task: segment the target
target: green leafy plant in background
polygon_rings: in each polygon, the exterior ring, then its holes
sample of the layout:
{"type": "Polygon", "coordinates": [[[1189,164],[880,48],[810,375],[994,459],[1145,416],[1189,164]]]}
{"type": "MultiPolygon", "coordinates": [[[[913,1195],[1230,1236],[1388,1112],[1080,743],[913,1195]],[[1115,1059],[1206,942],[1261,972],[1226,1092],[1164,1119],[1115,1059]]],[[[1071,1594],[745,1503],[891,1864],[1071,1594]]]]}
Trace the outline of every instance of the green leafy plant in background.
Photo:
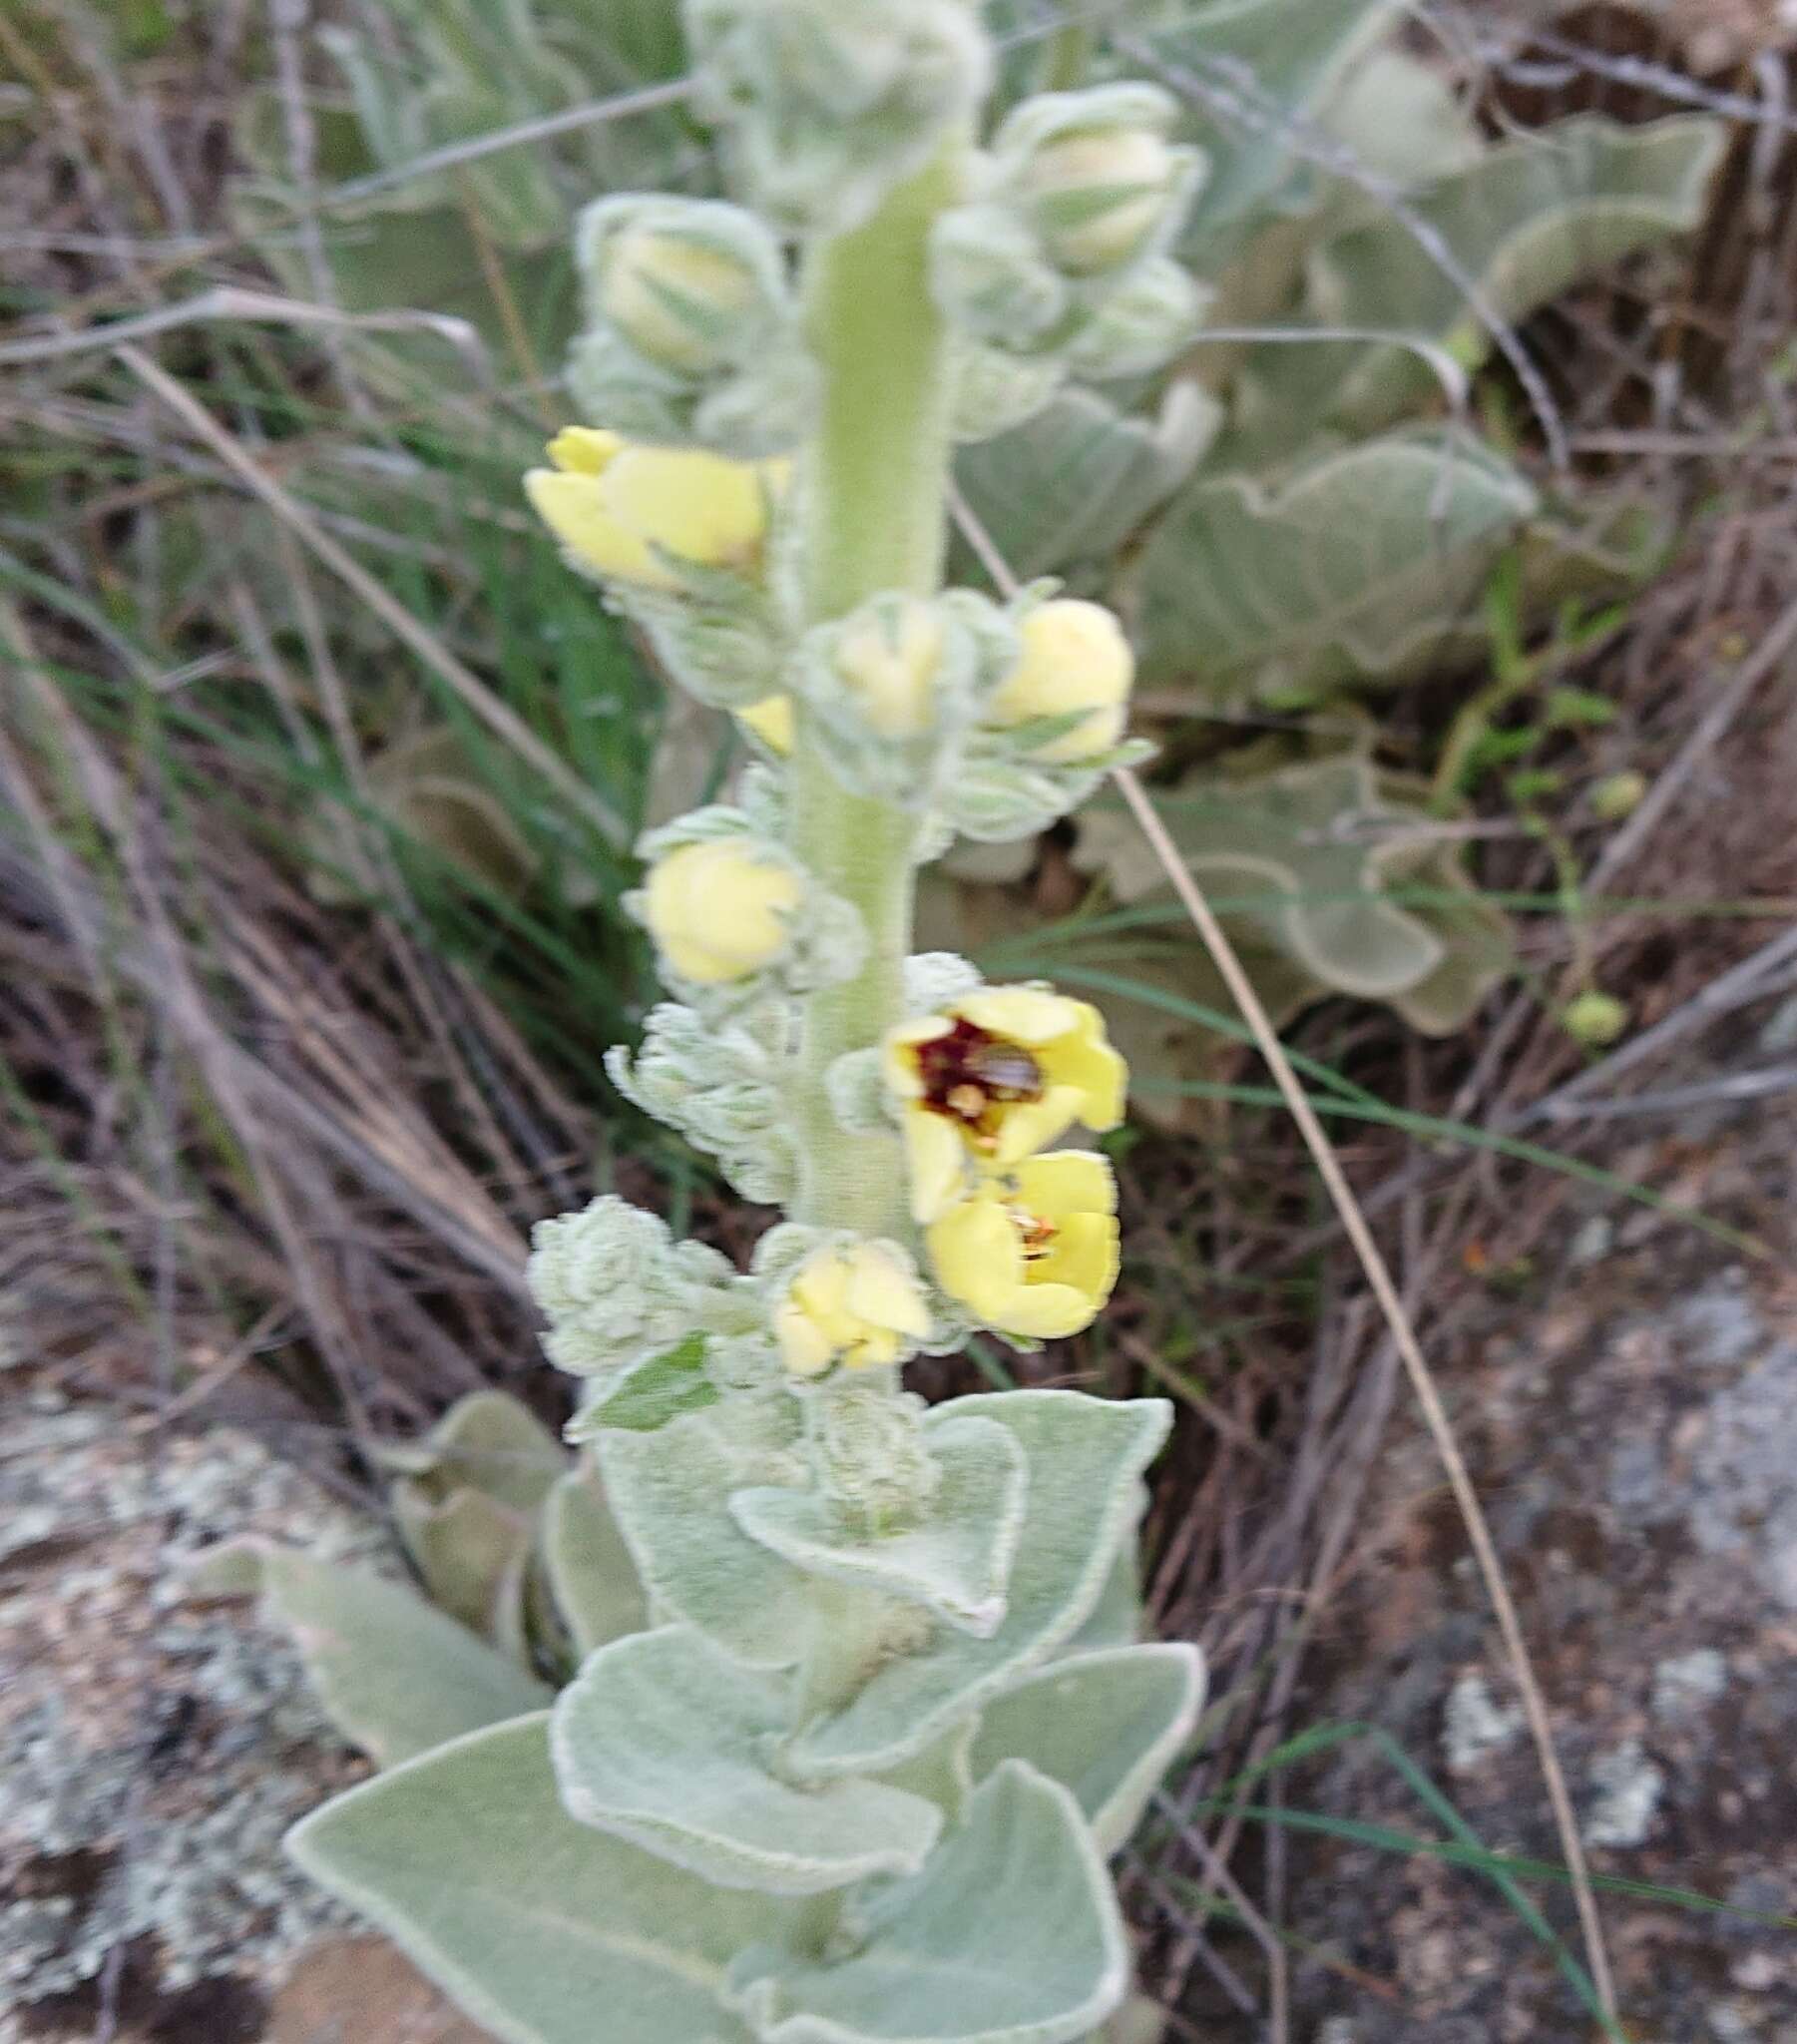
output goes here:
{"type": "MultiPolygon", "coordinates": [[[[1003,221],[1004,195],[967,204],[936,250],[939,282],[952,292],[964,256],[985,295],[960,306],[956,477],[966,502],[1018,576],[1062,575],[1124,611],[1160,718],[1337,715],[1342,698],[1384,693],[1487,652],[1483,588],[1501,560],[1519,558],[1529,619],[1631,587],[1667,537],[1651,512],[1569,484],[1547,492],[1472,427],[1461,400],[1469,379],[1529,314],[1591,272],[1696,224],[1721,143],[1718,125],[1698,116],[1625,127],[1590,115],[1494,141],[1434,68],[1401,44],[1402,10],[1389,0],[1136,0],[1043,39],[1027,10],[995,9],[1000,116],[1041,87],[1149,72],[1179,102],[1168,136],[1193,197],[1176,235],[1096,317],[1080,273],[1043,263],[1040,220],[1003,221]]],[[[571,199],[595,185],[718,187],[717,155],[685,112],[665,108],[387,187],[333,220],[323,246],[339,299],[354,310],[405,302],[463,310],[503,357],[527,324],[535,351],[553,361],[580,320],[563,249],[571,199]]],[[[346,94],[322,125],[332,179],[399,172],[434,148],[684,69],[687,32],[672,0],[604,13],[515,3],[488,16],[455,0],[411,0],[396,35],[335,38],[346,94]]],[[[276,223],[299,203],[286,175],[280,106],[273,95],[244,124],[256,175],[237,194],[286,280],[305,291],[303,247],[276,223]]],[[[1360,994],[1362,974],[1264,945],[1264,915],[1228,918],[1271,1005],[1287,1013],[1323,992],[1360,994]]],[[[1506,965],[1495,916],[1435,917],[1438,938],[1471,946],[1455,978],[1481,988],[1506,965]]],[[[1431,888],[1441,875],[1306,855],[1307,879],[1337,899],[1354,886],[1431,888]]],[[[948,868],[963,899],[942,906],[945,928],[991,921],[992,860],[963,846],[948,868]]],[[[463,802],[453,852],[503,888],[520,870],[500,837],[463,802]]],[[[1144,982],[1207,998],[1212,974],[1196,945],[1164,932],[1144,982]]],[[[1130,1002],[1125,1033],[1166,1038],[1187,1066],[1215,1050],[1130,1002]]],[[[1458,1028],[1469,1003],[1397,1002],[1423,1028],[1458,1028]]],[[[645,419],[644,395],[613,384],[609,420],[635,431],[645,419]]],[[[1053,923],[1012,890],[1001,902],[1008,932],[1053,923]]],[[[1024,126],[994,135],[995,178],[1032,139],[1024,126]]],[[[769,416],[769,392],[733,401],[739,418],[769,416]]],[[[1224,763],[1239,814],[1251,776],[1224,763]]],[[[1107,901],[1103,858],[1075,850],[1107,901]]]]}
{"type": "MultiPolygon", "coordinates": [[[[746,1270],[612,1195],[537,1228],[529,1272],[551,1361],[583,1385],[566,1453],[519,1405],[493,1394],[464,1401],[417,1448],[388,1451],[394,1514],[421,1589],[260,1546],[214,1558],[214,1588],[252,1588],[295,1635],[328,1706],[381,1771],[297,1827],[299,1863],[397,1939],[474,2017],[508,2040],[739,2044],[1140,2044],[1160,2018],[1129,1995],[1130,1954],[1108,1866],[1196,1723],[1203,1667],[1193,1646],[1139,1643],[1135,1548],[1145,1474],[1171,1423],[1166,1403],[1022,1389],[925,1404],[901,1387],[902,1365],[990,1333],[1027,1349],[1090,1324],[1118,1278],[1117,1187],[1105,1156],[1065,1139],[1121,1126],[1126,1070],[1096,1008],[1039,983],[990,986],[964,958],[915,948],[915,874],[956,835],[998,845],[1038,834],[1143,750],[1123,737],[1134,659],[1115,614],[1039,580],[1003,601],[944,585],[954,422],[1067,373],[1144,372],[1193,331],[1199,296],[1168,255],[1202,172],[1162,91],[1124,83],[1023,100],[976,141],[994,56],[979,9],[955,0],[689,0],[699,96],[747,209],[663,194],[601,200],[578,225],[583,316],[571,381],[590,422],[558,432],[526,490],[567,556],[696,700],[734,718],[758,757],[715,798],[643,836],[644,884],[626,903],[654,940],[669,998],[609,1066],[620,1087],[713,1156],[744,1194],[785,1207],[746,1270]],[[1029,363],[994,360],[991,305],[1019,294],[1034,307],[1029,363]]],[[[446,764],[426,746],[385,764],[385,800],[417,803],[446,764]]]]}

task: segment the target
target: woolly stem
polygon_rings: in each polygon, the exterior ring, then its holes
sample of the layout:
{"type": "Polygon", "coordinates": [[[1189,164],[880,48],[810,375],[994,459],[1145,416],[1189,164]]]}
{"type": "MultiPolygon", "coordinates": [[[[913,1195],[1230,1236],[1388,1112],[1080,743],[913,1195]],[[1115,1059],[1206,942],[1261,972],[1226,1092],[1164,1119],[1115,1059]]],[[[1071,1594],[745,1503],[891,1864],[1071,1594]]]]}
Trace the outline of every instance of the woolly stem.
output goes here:
{"type": "MultiPolygon", "coordinates": [[[[926,169],[893,191],[866,225],[816,245],[805,275],[808,340],[824,377],[821,419],[803,461],[802,589],[807,624],[833,622],[883,590],[932,595],[941,587],[946,546],[951,396],[946,325],[927,288],[927,239],[936,214],[958,197],[969,144],[959,133],[926,169]]],[[[902,1163],[894,1136],[846,1134],[832,1115],[824,1078],[837,1056],[873,1045],[903,1013],[902,966],[911,947],[916,819],[903,809],[847,791],[831,774],[800,712],[789,777],[793,846],[819,880],[858,907],[870,938],[868,957],[857,977],[807,1000],[795,1105],[802,1173],[793,1218],[817,1225],[902,1237],[906,1229],[902,1163]]]]}

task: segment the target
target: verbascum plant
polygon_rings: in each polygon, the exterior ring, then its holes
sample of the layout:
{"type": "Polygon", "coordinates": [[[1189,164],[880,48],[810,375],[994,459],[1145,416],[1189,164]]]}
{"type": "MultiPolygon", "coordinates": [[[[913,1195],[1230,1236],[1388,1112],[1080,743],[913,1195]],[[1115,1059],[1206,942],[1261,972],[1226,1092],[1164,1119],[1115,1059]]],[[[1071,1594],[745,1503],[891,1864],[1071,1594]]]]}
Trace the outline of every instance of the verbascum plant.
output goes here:
{"type": "Polygon", "coordinates": [[[744,204],[615,196],[581,222],[587,317],[570,381],[589,418],[559,435],[527,489],[573,566],[648,633],[672,678],[739,719],[757,757],[723,799],[653,831],[632,909],[653,938],[671,997],[610,1069],[635,1101],[710,1151],[745,1196],[785,1206],[744,1270],[613,1196],[537,1229],[529,1272],[552,1361],[579,1381],[573,1472],[524,1436],[509,1489],[466,1503],[464,1421],[404,1469],[403,1532],[456,1621],[412,1598],[408,1611],[460,1635],[421,1674],[445,1740],[378,1735],[391,1695],[355,1691],[374,1627],[285,1591],[296,1558],[258,1556],[265,1587],[350,1689],[356,1734],[386,1768],[297,1827],[298,1862],[389,1934],[479,2022],[515,2044],[1038,2044],[1152,2036],[1108,1865],[1195,1725],[1203,1679],[1195,1647],[1139,1643],[1134,1560],[1145,1473],[1169,1431],[1166,1402],[1023,1389],[926,1403],[901,1385],[904,1365],[989,1332],[1024,1350],[1090,1325],[1119,1277],[1116,1181],[1094,1138],[1121,1124],[1126,1074],[1097,1009],[1040,984],[989,986],[959,957],[914,952],[916,870],[957,835],[1015,840],[1058,820],[1122,761],[1133,658],[1116,617],[1040,582],[1006,603],[944,586],[951,451],[973,361],[985,383],[1149,365],[1186,337],[1197,300],[1167,256],[1204,166],[1168,140],[1174,108],[1157,88],[1117,85],[1013,106],[984,153],[977,136],[992,54],[972,0],[688,0],[686,32],[744,204]]]}

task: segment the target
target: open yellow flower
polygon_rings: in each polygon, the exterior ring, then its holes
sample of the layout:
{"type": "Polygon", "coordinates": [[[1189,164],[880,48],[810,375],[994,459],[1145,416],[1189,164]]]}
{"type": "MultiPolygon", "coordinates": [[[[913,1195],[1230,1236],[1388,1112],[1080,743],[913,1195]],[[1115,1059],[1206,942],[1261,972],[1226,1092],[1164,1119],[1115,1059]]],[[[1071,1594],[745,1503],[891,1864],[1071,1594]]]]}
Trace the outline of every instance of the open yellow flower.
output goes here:
{"type": "Polygon", "coordinates": [[[901,1101],[914,1219],[931,1223],[960,1195],[970,1175],[1012,1166],[1059,1138],[1078,1122],[1098,1133],[1117,1128],[1123,1119],[1127,1067],[1107,1038],[1103,1017],[1095,1007],[1037,986],[983,988],[952,1002],[943,1011],[900,1026],[885,1039],[884,1072],[888,1088],[901,1101]]]}
{"type": "Polygon", "coordinates": [[[1117,617],[1102,606],[1079,599],[1055,599],[1029,612],[1021,622],[1022,657],[993,697],[985,713],[987,722],[1004,728],[1033,720],[1081,715],[1079,722],[1035,750],[1034,757],[1049,763],[1074,763],[1110,751],[1123,736],[1134,673],[1134,658],[1117,617]]]}
{"type": "Polygon", "coordinates": [[[799,1266],[771,1317],[785,1367],[795,1376],[815,1377],[837,1364],[850,1368],[892,1365],[907,1356],[930,1331],[930,1312],[920,1283],[903,1253],[887,1242],[865,1241],[845,1247],[832,1245],[816,1251],[799,1266]]]}
{"type": "Polygon", "coordinates": [[[703,567],[753,571],[766,535],[769,495],[784,473],[784,463],[739,463],[704,451],[640,445],[610,431],[569,426],[548,444],[552,468],[531,470],[524,479],[529,500],[576,564],[604,577],[666,592],[679,588],[679,578],[661,553],[703,567]]]}
{"type": "Polygon", "coordinates": [[[773,753],[782,758],[789,755],[793,744],[795,723],[793,701],[790,694],[781,692],[763,698],[736,713],[738,722],[749,730],[773,753]]]}
{"type": "Polygon", "coordinates": [[[1107,1161],[1096,1154],[1066,1150],[1029,1158],[1004,1177],[989,1178],[970,1196],[952,1205],[929,1226],[926,1238],[933,1270],[942,1288],[993,1329],[1028,1340],[1069,1336],[1091,1323],[1113,1290],[1121,1267],[1115,1181],[1107,1161]]]}
{"type": "Polygon", "coordinates": [[[680,845],[657,860],[648,872],[641,914],[668,965],[680,977],[703,984],[727,984],[773,964],[789,946],[791,917],[802,899],[802,881],[794,871],[753,838],[735,836],[680,845]]]}

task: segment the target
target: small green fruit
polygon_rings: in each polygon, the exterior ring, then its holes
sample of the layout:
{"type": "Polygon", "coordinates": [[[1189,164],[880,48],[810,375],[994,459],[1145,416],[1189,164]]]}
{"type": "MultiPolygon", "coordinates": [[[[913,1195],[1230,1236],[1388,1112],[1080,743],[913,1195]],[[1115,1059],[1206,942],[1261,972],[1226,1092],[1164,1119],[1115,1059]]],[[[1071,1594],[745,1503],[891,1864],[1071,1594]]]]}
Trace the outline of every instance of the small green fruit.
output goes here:
{"type": "Polygon", "coordinates": [[[1620,822],[1636,809],[1647,792],[1649,784],[1645,775],[1636,769],[1627,769],[1606,776],[1592,787],[1589,798],[1592,811],[1599,820],[1606,822],[1620,822]]]}
{"type": "Polygon", "coordinates": [[[1596,990],[1589,990],[1575,998],[1564,1011],[1562,1021],[1571,1036],[1582,1044],[1597,1048],[1605,1047],[1615,1042],[1627,1029],[1630,1019],[1628,1006],[1615,996],[1596,990]]]}

